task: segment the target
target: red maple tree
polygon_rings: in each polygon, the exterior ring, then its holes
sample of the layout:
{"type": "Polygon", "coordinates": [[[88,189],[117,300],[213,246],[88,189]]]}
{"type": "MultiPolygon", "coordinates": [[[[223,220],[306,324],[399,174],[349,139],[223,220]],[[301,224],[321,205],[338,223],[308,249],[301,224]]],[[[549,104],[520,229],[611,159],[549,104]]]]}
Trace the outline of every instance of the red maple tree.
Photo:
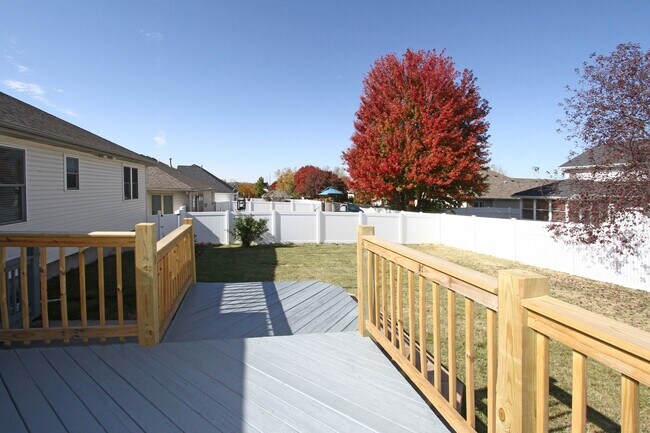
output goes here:
{"type": "Polygon", "coordinates": [[[350,186],[356,193],[384,200],[394,209],[440,210],[475,196],[485,190],[486,186],[481,170],[489,160],[487,155],[488,123],[485,119],[489,111],[487,100],[481,98],[473,73],[469,70],[457,71],[451,58],[435,51],[408,51],[400,58],[393,54],[379,58],[365,78],[361,102],[354,125],[355,131],[351,139],[353,145],[342,154],[350,175],[350,186]]]}
{"type": "Polygon", "coordinates": [[[345,194],[347,190],[345,182],[337,175],[331,171],[322,169],[311,165],[306,165],[297,170],[294,176],[294,190],[297,195],[305,197],[317,197],[319,193],[326,188],[331,186],[341,191],[345,194]]]}

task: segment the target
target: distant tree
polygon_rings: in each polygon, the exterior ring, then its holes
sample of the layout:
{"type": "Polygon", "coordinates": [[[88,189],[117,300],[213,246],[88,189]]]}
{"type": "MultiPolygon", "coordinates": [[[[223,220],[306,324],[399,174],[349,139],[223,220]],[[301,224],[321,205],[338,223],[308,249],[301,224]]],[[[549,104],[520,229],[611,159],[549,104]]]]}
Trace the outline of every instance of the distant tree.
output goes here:
{"type": "Polygon", "coordinates": [[[251,183],[245,182],[238,184],[238,192],[240,197],[248,198],[251,197],[256,197],[257,193],[257,189],[255,185],[251,183]]]}
{"type": "Polygon", "coordinates": [[[586,244],[597,243],[612,246],[619,252],[626,250],[635,250],[641,241],[638,217],[650,217],[650,51],[642,51],[639,43],[620,44],[610,55],[592,55],[576,72],[579,78],[577,88],[567,87],[570,96],[565,99],[563,104],[565,119],[560,121],[561,131],[577,143],[580,150],[586,152],[588,169],[571,183],[575,194],[569,199],[569,224],[555,224],[550,227],[556,236],[586,244]]]}
{"type": "Polygon", "coordinates": [[[350,186],[356,193],[384,200],[394,209],[440,210],[473,197],[487,188],[481,172],[488,162],[488,123],[486,119],[489,109],[487,101],[481,98],[475,79],[471,71],[458,72],[451,58],[435,51],[407,51],[400,60],[393,54],[379,58],[365,78],[360,107],[356,114],[351,147],[342,154],[350,176],[350,186]]]}
{"type": "Polygon", "coordinates": [[[256,192],[255,197],[261,197],[268,189],[268,183],[265,182],[263,177],[259,177],[255,185],[256,192]]]}
{"type": "Polygon", "coordinates": [[[282,169],[276,170],[275,174],[276,178],[274,190],[279,191],[283,191],[293,197],[295,186],[294,182],[295,170],[290,168],[284,168],[282,169]]]}
{"type": "Polygon", "coordinates": [[[319,193],[329,186],[331,186],[341,191],[345,195],[347,192],[347,187],[343,179],[332,172],[310,165],[299,168],[294,175],[295,189],[295,193],[300,196],[309,197],[317,197],[319,193]]]}

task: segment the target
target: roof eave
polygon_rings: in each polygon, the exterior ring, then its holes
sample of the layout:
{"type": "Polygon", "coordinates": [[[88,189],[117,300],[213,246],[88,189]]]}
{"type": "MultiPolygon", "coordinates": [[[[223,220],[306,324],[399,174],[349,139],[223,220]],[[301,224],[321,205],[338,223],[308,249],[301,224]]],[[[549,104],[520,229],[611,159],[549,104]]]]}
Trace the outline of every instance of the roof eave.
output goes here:
{"type": "Polygon", "coordinates": [[[66,149],[82,151],[100,157],[109,157],[129,162],[133,162],[148,166],[152,166],[157,163],[145,157],[130,157],[109,152],[102,152],[79,143],[57,137],[57,136],[48,134],[9,124],[0,121],[0,134],[6,135],[15,138],[39,142],[43,144],[59,147],[66,149]]]}

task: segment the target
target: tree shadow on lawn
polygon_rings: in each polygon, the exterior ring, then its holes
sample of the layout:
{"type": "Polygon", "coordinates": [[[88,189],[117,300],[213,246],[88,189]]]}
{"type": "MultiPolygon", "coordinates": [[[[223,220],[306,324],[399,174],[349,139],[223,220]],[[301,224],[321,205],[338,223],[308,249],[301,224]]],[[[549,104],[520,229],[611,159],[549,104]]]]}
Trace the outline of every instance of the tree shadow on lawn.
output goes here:
{"type": "Polygon", "coordinates": [[[278,264],[277,249],[284,248],[294,248],[293,245],[275,244],[271,245],[261,245],[245,248],[239,246],[229,247],[222,247],[214,245],[198,245],[196,251],[197,281],[204,282],[227,282],[274,281],[278,264]]]}

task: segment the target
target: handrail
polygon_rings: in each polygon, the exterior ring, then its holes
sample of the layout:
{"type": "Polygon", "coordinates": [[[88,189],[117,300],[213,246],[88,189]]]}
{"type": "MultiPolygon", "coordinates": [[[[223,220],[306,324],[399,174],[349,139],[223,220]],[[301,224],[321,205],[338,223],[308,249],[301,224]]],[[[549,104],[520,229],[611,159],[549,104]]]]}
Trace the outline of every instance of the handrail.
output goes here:
{"type": "Polygon", "coordinates": [[[494,311],[498,311],[498,300],[497,296],[498,286],[497,278],[427,254],[398,244],[383,240],[375,236],[363,236],[363,247],[368,250],[396,263],[401,266],[413,272],[418,273],[428,279],[450,289],[489,308],[494,311]]]}
{"type": "Polygon", "coordinates": [[[135,232],[116,232],[96,231],[96,232],[73,234],[75,233],[0,233],[0,247],[135,247],[135,232]]]}
{"type": "Polygon", "coordinates": [[[527,313],[526,326],[536,333],[534,343],[524,349],[535,353],[541,362],[537,363],[535,373],[538,391],[535,397],[536,415],[536,431],[543,432],[548,431],[548,400],[549,396],[548,381],[548,348],[549,340],[554,340],[573,350],[572,411],[572,430],[581,432],[586,430],[587,394],[587,362],[590,357],[621,374],[621,432],[639,432],[639,382],[650,386],[650,333],[548,296],[540,296],[521,301],[521,304],[527,313]]]}
{"type": "Polygon", "coordinates": [[[496,390],[497,328],[496,313],[499,309],[498,282],[496,278],[401,245],[386,241],[374,236],[374,228],[370,226],[359,226],[357,247],[359,316],[359,333],[371,336],[379,344],[451,426],[457,431],[475,432],[475,341],[474,322],[476,317],[475,303],[485,306],[487,319],[487,367],[488,431],[495,432],[496,416],[496,390]],[[461,414],[457,391],[456,295],[464,296],[465,322],[465,411],[461,414]],[[448,360],[447,368],[443,368],[441,319],[447,321],[448,360]],[[446,314],[441,303],[442,289],[447,291],[446,314]],[[443,389],[443,375],[447,376],[447,389],[443,389]],[[429,341],[432,333],[433,346],[429,341]],[[431,356],[426,352],[430,346],[431,356]]]}
{"type": "Polygon", "coordinates": [[[62,340],[67,343],[72,339],[79,338],[86,342],[91,338],[98,338],[102,341],[112,337],[123,338],[137,336],[137,325],[124,320],[122,264],[123,248],[135,248],[135,232],[109,232],[97,231],[89,233],[0,233],[0,319],[2,323],[0,338],[7,346],[16,341],[23,341],[26,346],[31,341],[44,340],[47,344],[52,340],[62,340]],[[97,294],[99,314],[96,321],[88,319],[86,266],[87,254],[90,249],[96,250],[97,270],[97,294]],[[78,281],[79,317],[70,317],[68,305],[71,295],[77,297],[77,292],[69,293],[68,284],[70,273],[66,263],[76,259],[78,281]],[[57,295],[48,294],[48,252],[54,248],[58,256],[59,289],[57,295]],[[8,255],[13,249],[17,250],[19,263],[17,274],[10,278],[11,271],[6,268],[8,255]],[[117,304],[116,323],[106,320],[106,299],[113,296],[117,304]],[[107,287],[105,276],[105,262],[114,260],[115,262],[115,286],[107,287]],[[21,311],[21,329],[10,327],[10,300],[12,309],[21,311]],[[60,320],[53,322],[50,317],[50,301],[57,301],[60,309],[60,320]],[[32,317],[41,316],[40,323],[32,323],[32,317]],[[34,255],[28,257],[28,248],[33,248],[34,255]],[[27,265],[30,260],[32,269],[27,265]],[[111,258],[105,258],[111,253],[111,258]]]}

